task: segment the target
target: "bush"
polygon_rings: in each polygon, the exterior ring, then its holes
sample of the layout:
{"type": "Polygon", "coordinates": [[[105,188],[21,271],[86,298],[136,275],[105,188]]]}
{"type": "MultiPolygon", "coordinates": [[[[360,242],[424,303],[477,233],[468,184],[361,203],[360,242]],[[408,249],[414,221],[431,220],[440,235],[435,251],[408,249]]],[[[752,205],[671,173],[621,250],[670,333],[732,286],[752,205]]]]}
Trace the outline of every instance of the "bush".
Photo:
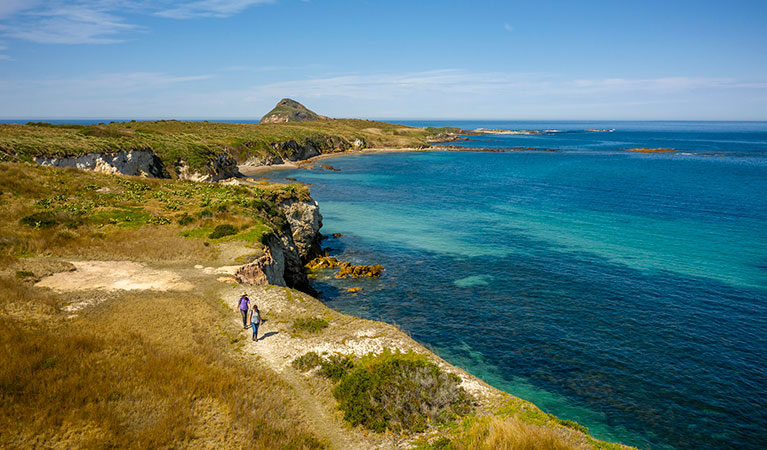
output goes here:
{"type": "Polygon", "coordinates": [[[322,363],[322,358],[315,352],[309,352],[293,360],[291,364],[295,369],[301,372],[306,372],[318,366],[322,363]]]}
{"type": "Polygon", "coordinates": [[[195,219],[187,213],[185,212],[177,220],[179,224],[183,226],[188,225],[195,221],[195,219]]]}
{"type": "Polygon", "coordinates": [[[223,224],[215,227],[214,231],[209,234],[209,239],[216,239],[231,235],[238,233],[236,229],[233,225],[229,224],[223,224]]]}
{"type": "Polygon", "coordinates": [[[353,425],[362,425],[379,433],[389,429],[396,431],[405,430],[418,432],[424,430],[429,422],[444,422],[456,416],[468,413],[471,408],[468,394],[459,386],[460,378],[456,375],[443,372],[440,368],[425,357],[411,352],[403,354],[386,351],[381,355],[364,357],[356,367],[343,376],[333,392],[345,419],[353,425]]]}
{"type": "Polygon", "coordinates": [[[49,212],[38,212],[20,219],[21,224],[35,228],[47,228],[55,225],[59,222],[56,217],[53,213],[49,212]]]}
{"type": "Polygon", "coordinates": [[[315,317],[313,318],[302,318],[294,320],[292,326],[293,331],[298,333],[303,332],[317,333],[323,329],[328,327],[328,322],[324,319],[315,317]]]}
{"type": "Polygon", "coordinates": [[[318,373],[320,375],[334,381],[338,381],[350,371],[355,365],[354,359],[350,356],[336,354],[320,361],[321,368],[318,373]]]}

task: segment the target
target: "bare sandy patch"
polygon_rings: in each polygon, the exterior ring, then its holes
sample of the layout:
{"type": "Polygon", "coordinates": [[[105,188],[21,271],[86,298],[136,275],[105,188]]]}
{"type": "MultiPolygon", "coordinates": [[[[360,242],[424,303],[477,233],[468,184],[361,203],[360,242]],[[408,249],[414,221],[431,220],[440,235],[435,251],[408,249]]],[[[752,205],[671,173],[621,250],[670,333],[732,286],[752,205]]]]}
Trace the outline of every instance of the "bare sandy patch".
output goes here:
{"type": "Polygon", "coordinates": [[[189,291],[194,289],[194,285],[184,279],[173,271],[152,269],[143,264],[130,261],[72,261],[75,271],[57,273],[42,279],[36,286],[49,288],[60,291],[104,290],[108,291],[125,290],[189,291]]]}

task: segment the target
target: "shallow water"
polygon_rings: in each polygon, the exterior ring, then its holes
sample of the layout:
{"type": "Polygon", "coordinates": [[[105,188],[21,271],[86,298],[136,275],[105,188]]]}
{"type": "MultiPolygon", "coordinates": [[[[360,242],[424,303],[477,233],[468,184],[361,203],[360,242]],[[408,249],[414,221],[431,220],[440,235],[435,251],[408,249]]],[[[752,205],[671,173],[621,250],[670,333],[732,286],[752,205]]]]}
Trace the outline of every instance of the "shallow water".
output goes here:
{"type": "MultiPolygon", "coordinates": [[[[681,127],[675,123],[634,124],[632,129],[610,133],[581,133],[574,129],[610,126],[572,124],[573,132],[547,135],[494,137],[497,148],[513,147],[531,136],[560,152],[463,153],[459,152],[400,153],[337,157],[326,161],[341,172],[314,170],[272,171],[270,178],[292,177],[308,183],[324,217],[323,234],[343,233],[324,242],[331,252],[356,263],[382,263],[387,269],[380,280],[336,280],[329,276],[314,283],[328,305],[345,313],[395,323],[445,358],[501,389],[527,399],[561,418],[575,420],[589,427],[595,436],[647,448],[761,448],[767,439],[763,424],[767,422],[767,194],[767,124],[681,127]],[[639,154],[620,150],[621,146],[685,148],[689,154],[639,154]],[[363,286],[359,295],[345,292],[350,286],[363,286]],[[602,145],[607,138],[620,144],[602,145]],[[572,144],[575,135],[584,142],[572,144]]],[[[508,129],[564,129],[563,122],[536,127],[505,124],[508,129]]]]}

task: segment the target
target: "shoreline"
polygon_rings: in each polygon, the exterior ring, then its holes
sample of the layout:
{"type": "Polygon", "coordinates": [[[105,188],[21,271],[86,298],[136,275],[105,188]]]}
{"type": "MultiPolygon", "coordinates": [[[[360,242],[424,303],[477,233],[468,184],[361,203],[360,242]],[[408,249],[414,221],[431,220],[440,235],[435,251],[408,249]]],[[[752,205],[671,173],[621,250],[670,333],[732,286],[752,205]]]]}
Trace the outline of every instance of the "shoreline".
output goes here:
{"type": "Polygon", "coordinates": [[[335,157],[343,156],[388,153],[420,152],[445,151],[449,149],[438,147],[430,147],[428,148],[388,148],[372,149],[354,150],[324,153],[302,160],[286,162],[279,164],[261,165],[243,164],[238,166],[240,173],[247,177],[269,171],[274,170],[287,170],[300,168],[303,166],[309,165],[314,162],[335,157]]]}
{"type": "MultiPolygon", "coordinates": [[[[307,295],[309,301],[333,315],[337,314],[348,318],[354,323],[364,324],[368,323],[373,324],[377,327],[393,327],[397,332],[398,337],[392,339],[393,348],[413,349],[427,356],[441,367],[449,372],[459,375],[462,379],[462,385],[470,392],[476,396],[477,404],[481,409],[486,411],[494,409],[500,404],[511,401],[524,406],[520,408],[532,408],[547,416],[557,418],[554,414],[546,412],[534,402],[494,386],[479,376],[445,359],[425,343],[416,340],[394,323],[390,323],[384,320],[370,320],[343,312],[334,308],[319,297],[307,295]]],[[[243,166],[247,172],[247,176],[262,174],[272,171],[299,169],[320,161],[340,156],[391,153],[406,153],[448,151],[471,152],[495,152],[491,149],[430,147],[422,149],[411,148],[393,149],[358,150],[323,154],[303,160],[288,163],[262,166],[243,166]]],[[[593,440],[607,443],[617,449],[637,449],[630,445],[597,437],[590,432],[585,432],[586,441],[593,440]]],[[[567,433],[573,433],[572,429],[565,426],[567,433]]]]}

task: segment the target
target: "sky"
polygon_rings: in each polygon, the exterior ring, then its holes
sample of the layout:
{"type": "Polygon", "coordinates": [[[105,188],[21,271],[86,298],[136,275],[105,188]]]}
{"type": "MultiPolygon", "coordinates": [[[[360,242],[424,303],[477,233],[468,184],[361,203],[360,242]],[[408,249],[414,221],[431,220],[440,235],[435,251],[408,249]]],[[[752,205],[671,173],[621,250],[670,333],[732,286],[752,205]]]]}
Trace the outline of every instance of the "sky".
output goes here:
{"type": "Polygon", "coordinates": [[[258,119],[284,97],[294,98],[318,113],[334,117],[385,119],[609,120],[767,120],[767,1],[717,0],[506,1],[294,0],[82,0],[78,1],[0,0],[0,119],[258,119]]]}

